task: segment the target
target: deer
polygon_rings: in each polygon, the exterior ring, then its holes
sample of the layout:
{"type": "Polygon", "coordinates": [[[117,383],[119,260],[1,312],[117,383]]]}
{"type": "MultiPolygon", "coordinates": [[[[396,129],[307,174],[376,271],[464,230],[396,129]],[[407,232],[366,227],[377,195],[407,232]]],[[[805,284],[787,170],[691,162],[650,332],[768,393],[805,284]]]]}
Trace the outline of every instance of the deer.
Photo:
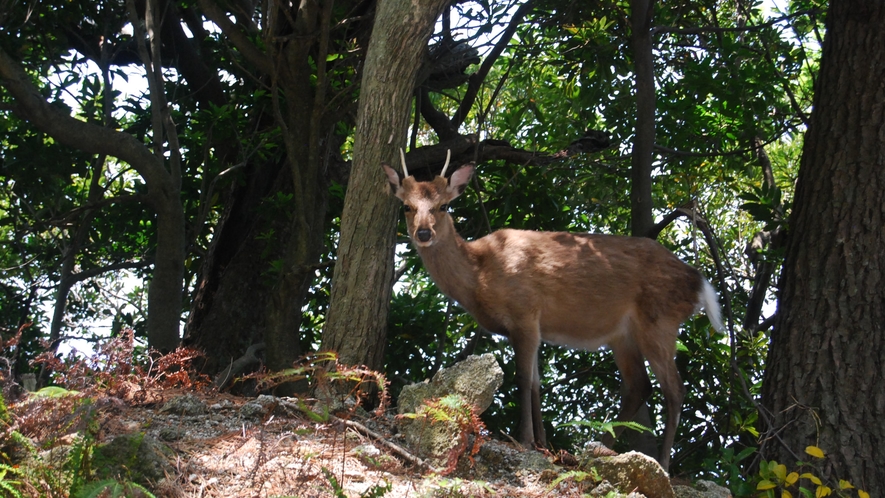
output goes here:
{"type": "MultiPolygon", "coordinates": [[[[403,177],[386,163],[382,163],[392,194],[403,203],[408,234],[432,280],[446,296],[460,304],[485,330],[508,338],[514,352],[518,403],[520,408],[519,443],[529,449],[547,446],[541,413],[538,353],[541,342],[590,351],[606,346],[611,350],[621,377],[621,406],[617,421],[630,421],[653,392],[645,364],[646,359],[662,388],[666,410],[666,420],[658,462],[667,471],[686,389],[675,364],[677,334],[681,324],[703,307],[713,327],[723,329],[716,292],[698,270],[687,264],[656,241],[648,238],[600,234],[500,229],[476,240],[466,241],[457,233],[448,206],[464,192],[476,168],[469,162],[445,176],[452,155],[449,150],[443,171],[431,181],[418,181],[408,173],[404,153],[400,149],[403,177]]],[[[602,443],[611,448],[622,427],[613,436],[606,435],[602,443]]]]}

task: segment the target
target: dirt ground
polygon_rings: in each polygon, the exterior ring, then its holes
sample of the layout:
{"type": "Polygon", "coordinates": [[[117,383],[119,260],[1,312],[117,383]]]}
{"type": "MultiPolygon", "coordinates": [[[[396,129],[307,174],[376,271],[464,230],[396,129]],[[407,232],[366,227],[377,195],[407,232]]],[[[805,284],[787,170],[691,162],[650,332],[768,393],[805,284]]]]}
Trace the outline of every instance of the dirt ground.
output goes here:
{"type": "MultiPolygon", "coordinates": [[[[18,429],[40,447],[70,445],[87,426],[96,447],[132,435],[138,442],[138,455],[113,456],[99,465],[112,466],[120,463],[119,479],[139,482],[154,495],[164,497],[338,497],[581,496],[582,484],[570,478],[552,487],[557,474],[551,470],[527,470],[521,460],[526,453],[512,443],[488,442],[472,461],[463,457],[455,470],[446,476],[434,474],[394,450],[403,447],[389,416],[373,416],[367,419],[309,416],[293,400],[269,397],[248,399],[227,394],[203,394],[172,390],[166,390],[131,396],[109,396],[93,398],[87,425],[71,423],[78,409],[61,421],[53,420],[48,413],[65,409],[65,402],[49,399],[22,401],[9,407],[19,420],[18,429]]],[[[51,462],[52,452],[44,449],[44,460],[51,462]]],[[[532,452],[534,459],[545,459],[540,453],[532,452]]]]}

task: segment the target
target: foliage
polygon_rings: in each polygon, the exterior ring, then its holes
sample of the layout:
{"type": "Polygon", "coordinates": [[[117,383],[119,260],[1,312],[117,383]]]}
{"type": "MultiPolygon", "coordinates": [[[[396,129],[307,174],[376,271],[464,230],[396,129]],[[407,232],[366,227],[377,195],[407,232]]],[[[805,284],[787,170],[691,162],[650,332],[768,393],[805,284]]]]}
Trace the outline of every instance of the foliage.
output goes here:
{"type": "Polygon", "coordinates": [[[114,480],[104,480],[86,485],[76,494],[76,498],[154,498],[154,495],[141,485],[135,483],[127,482],[122,483],[114,480]]]}
{"type": "Polygon", "coordinates": [[[578,470],[572,470],[560,473],[550,484],[548,487],[548,491],[552,491],[564,482],[569,482],[582,483],[587,479],[592,485],[601,481],[595,470],[591,468],[589,472],[578,470]]]}
{"type": "MultiPolygon", "coordinates": [[[[38,360],[52,369],[58,385],[44,387],[16,405],[3,424],[3,461],[17,464],[16,471],[29,496],[152,496],[143,486],[125,479],[102,479],[108,467],[104,447],[98,444],[103,430],[101,422],[106,411],[117,409],[121,399],[136,404],[149,400],[151,390],[171,388],[197,389],[208,385],[206,378],[193,370],[192,363],[195,357],[192,351],[182,349],[148,363],[138,356],[143,353],[135,346],[134,333],[130,330],[100,346],[91,358],[59,358],[43,354],[38,360]]],[[[131,461],[127,468],[134,469],[131,461]]]]}
{"type": "Polygon", "coordinates": [[[337,354],[333,352],[320,352],[305,357],[300,360],[291,368],[273,372],[260,372],[248,375],[239,380],[256,380],[260,390],[271,389],[284,383],[301,381],[305,380],[309,382],[311,389],[315,390],[320,386],[327,386],[331,383],[347,386],[348,394],[360,399],[370,395],[377,396],[379,400],[376,413],[380,414],[384,412],[388,399],[386,378],[383,374],[364,367],[339,364],[337,354]]]}
{"type": "MultiPolygon", "coordinates": [[[[836,483],[826,483],[819,477],[820,473],[818,466],[810,462],[797,462],[798,470],[805,472],[792,471],[788,473],[787,467],[774,461],[761,461],[758,476],[759,480],[755,489],[762,492],[760,496],[771,498],[778,496],[785,498],[790,498],[794,495],[789,489],[797,489],[801,496],[808,498],[820,498],[832,495],[842,497],[856,496],[860,498],[869,498],[870,494],[865,491],[856,488],[849,482],[841,479],[836,483]]],[[[816,446],[808,446],[804,451],[809,455],[819,461],[826,458],[824,451],[816,446]]]]}
{"type": "Polygon", "coordinates": [[[15,479],[11,479],[11,477],[20,476],[20,471],[16,468],[0,462],[0,489],[4,496],[10,496],[16,498],[22,498],[22,495],[18,488],[22,485],[21,481],[15,479]]]}
{"type": "Polygon", "coordinates": [[[588,428],[597,433],[606,432],[614,437],[616,428],[622,427],[639,432],[652,432],[652,429],[632,421],[604,421],[604,422],[592,420],[578,420],[561,425],[565,426],[578,426],[588,428]]]}
{"type": "Polygon", "coordinates": [[[71,352],[65,359],[55,355],[50,351],[43,352],[34,360],[35,364],[42,365],[52,373],[54,383],[69,389],[106,390],[115,395],[129,393],[137,386],[143,391],[146,387],[197,389],[205,387],[210,383],[207,376],[196,371],[194,361],[201,357],[201,353],[191,348],[182,347],[153,361],[143,356],[145,352],[136,345],[134,331],[126,328],[120,335],[101,344],[91,356],[82,358],[71,352]]]}

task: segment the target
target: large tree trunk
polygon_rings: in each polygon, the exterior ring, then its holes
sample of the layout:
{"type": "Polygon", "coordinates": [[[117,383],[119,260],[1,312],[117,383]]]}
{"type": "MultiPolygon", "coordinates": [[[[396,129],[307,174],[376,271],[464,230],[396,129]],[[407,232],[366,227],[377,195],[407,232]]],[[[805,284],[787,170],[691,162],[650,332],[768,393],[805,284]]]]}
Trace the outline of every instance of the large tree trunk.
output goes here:
{"type": "MultiPolygon", "coordinates": [[[[266,46],[267,51],[254,56],[256,66],[271,71],[265,75],[275,95],[273,114],[280,129],[286,156],[275,163],[266,161],[249,164],[243,172],[243,182],[236,184],[202,270],[187,327],[185,342],[207,352],[206,372],[217,372],[237,358],[252,344],[265,342],[265,365],[271,370],[287,369],[302,352],[299,345],[303,303],[315,275],[315,266],[323,250],[328,189],[327,176],[338,162],[341,139],[335,132],[336,123],[347,122],[339,107],[329,106],[325,65],[332,11],[332,2],[306,1],[290,12],[283,12],[289,5],[280,4],[271,17],[276,23],[265,27],[271,39],[276,37],[287,40],[266,46]],[[288,198],[292,201],[281,204],[273,203],[288,198]]],[[[258,117],[254,125],[262,128],[270,124],[269,119],[258,117]]],[[[213,13],[220,23],[222,13],[213,13]]]]}
{"type": "Polygon", "coordinates": [[[803,453],[806,445],[816,445],[828,452],[822,466],[834,479],[845,479],[877,496],[885,489],[885,329],[885,141],[885,2],[855,1],[831,2],[811,122],[806,137],[787,243],[776,326],[772,336],[763,388],[763,399],[781,441],[767,439],[763,455],[788,465],[813,459],[803,453]]]}
{"type": "Polygon", "coordinates": [[[386,0],[379,3],[369,45],[361,87],[351,176],[343,210],[337,260],[333,278],[331,300],[321,348],[339,352],[339,360],[346,364],[363,364],[375,369],[382,369],[392,282],[397,204],[392,197],[385,195],[386,180],[380,162],[395,160],[397,149],[405,144],[410,98],[414,90],[416,75],[435,22],[447,0],[386,0]]]}
{"type": "MultiPolygon", "coordinates": [[[[185,344],[199,348],[206,353],[205,371],[214,374],[242,355],[250,345],[265,341],[269,307],[275,302],[271,295],[280,274],[272,271],[274,262],[282,259],[281,251],[292,242],[294,235],[286,211],[261,208],[266,199],[291,195],[291,181],[285,164],[280,160],[276,163],[268,161],[254,163],[245,170],[241,181],[236,183],[202,269],[185,332],[185,344]]],[[[290,346],[299,352],[297,339],[290,346]]],[[[292,295],[291,299],[300,301],[299,295],[292,295]]]]}

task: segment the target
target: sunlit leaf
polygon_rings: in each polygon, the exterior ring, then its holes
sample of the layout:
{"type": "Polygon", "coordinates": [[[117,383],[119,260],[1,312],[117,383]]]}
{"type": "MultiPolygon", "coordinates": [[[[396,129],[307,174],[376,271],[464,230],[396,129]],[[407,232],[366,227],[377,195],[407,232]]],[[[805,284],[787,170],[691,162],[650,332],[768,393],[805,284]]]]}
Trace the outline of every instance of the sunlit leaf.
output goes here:
{"type": "Polygon", "coordinates": [[[768,480],[761,480],[757,485],[756,489],[762,491],[770,489],[776,488],[776,484],[768,480]]]}
{"type": "Polygon", "coordinates": [[[808,473],[804,473],[800,475],[800,478],[808,479],[812,481],[813,483],[817,485],[821,485],[822,483],[820,479],[816,476],[814,474],[808,473]]]}
{"type": "Polygon", "coordinates": [[[811,456],[817,458],[825,458],[825,454],[823,450],[818,447],[814,446],[808,446],[805,450],[806,453],[811,456]]]}

